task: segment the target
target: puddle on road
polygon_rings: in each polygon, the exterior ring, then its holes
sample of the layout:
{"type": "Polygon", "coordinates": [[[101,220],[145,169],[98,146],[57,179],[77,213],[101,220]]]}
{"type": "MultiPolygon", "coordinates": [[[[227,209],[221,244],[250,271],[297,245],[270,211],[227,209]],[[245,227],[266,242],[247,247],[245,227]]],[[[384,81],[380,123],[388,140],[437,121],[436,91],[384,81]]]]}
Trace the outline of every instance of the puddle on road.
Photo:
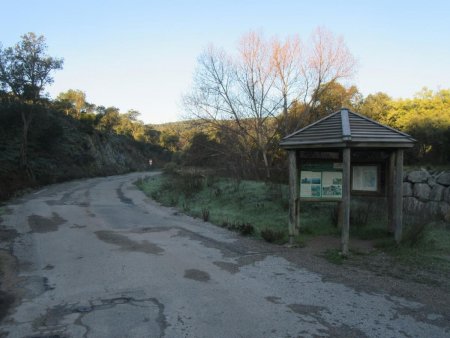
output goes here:
{"type": "Polygon", "coordinates": [[[48,218],[34,214],[28,217],[28,223],[30,227],[32,232],[41,233],[53,232],[58,230],[58,226],[66,222],[66,220],[59,216],[57,213],[53,212],[51,218],[48,218]]]}
{"type": "Polygon", "coordinates": [[[110,231],[105,230],[103,231],[95,231],[97,238],[107,243],[112,244],[119,246],[123,250],[128,251],[132,251],[141,252],[149,254],[161,254],[165,251],[155,244],[151,243],[146,240],[139,242],[131,240],[124,235],[120,234],[110,231]]]}
{"type": "Polygon", "coordinates": [[[210,280],[210,275],[206,272],[200,270],[194,269],[187,269],[189,270],[185,270],[184,278],[190,279],[202,282],[206,282],[210,280]]]}

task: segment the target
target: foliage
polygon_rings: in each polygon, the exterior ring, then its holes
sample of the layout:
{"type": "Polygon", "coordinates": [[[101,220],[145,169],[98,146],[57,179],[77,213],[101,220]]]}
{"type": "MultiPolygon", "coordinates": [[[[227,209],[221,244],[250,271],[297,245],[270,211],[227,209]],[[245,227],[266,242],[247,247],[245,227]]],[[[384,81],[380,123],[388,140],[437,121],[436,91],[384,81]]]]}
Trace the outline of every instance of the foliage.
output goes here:
{"type": "Polygon", "coordinates": [[[51,72],[62,68],[63,60],[48,56],[46,53],[47,47],[44,36],[37,36],[33,33],[29,33],[22,36],[20,41],[13,47],[9,47],[5,49],[0,46],[0,89],[6,92],[21,106],[19,111],[23,122],[20,155],[20,167],[26,171],[30,179],[34,181],[34,173],[28,162],[28,137],[30,126],[33,120],[36,109],[40,107],[42,93],[46,85],[51,84],[53,80],[51,72]]]}
{"type": "Polygon", "coordinates": [[[342,255],[340,251],[336,249],[329,249],[324,252],[323,257],[329,262],[333,264],[340,265],[342,265],[346,257],[342,255]]]}
{"type": "Polygon", "coordinates": [[[210,214],[209,209],[205,208],[204,207],[201,211],[202,215],[202,218],[204,222],[208,222],[209,220],[209,216],[210,214]]]}
{"type": "Polygon", "coordinates": [[[407,133],[414,137],[418,141],[415,147],[407,153],[407,160],[411,163],[419,162],[426,163],[442,164],[450,162],[450,90],[441,90],[434,92],[425,88],[412,99],[406,99],[392,100],[386,94],[380,93],[373,95],[369,95],[361,106],[361,111],[369,116],[383,123],[407,133]]]}
{"type": "Polygon", "coordinates": [[[34,118],[30,126],[28,156],[29,164],[33,169],[35,181],[31,181],[27,175],[18,169],[21,139],[21,117],[17,112],[21,107],[20,102],[10,100],[8,94],[0,98],[0,201],[9,198],[16,192],[31,186],[53,183],[75,178],[117,174],[137,170],[148,170],[148,159],[152,157],[157,165],[168,160],[169,155],[160,146],[149,143],[139,142],[127,136],[114,133],[103,132],[88,124],[82,119],[78,120],[61,109],[59,103],[48,101],[41,103],[34,108],[34,118]]]}

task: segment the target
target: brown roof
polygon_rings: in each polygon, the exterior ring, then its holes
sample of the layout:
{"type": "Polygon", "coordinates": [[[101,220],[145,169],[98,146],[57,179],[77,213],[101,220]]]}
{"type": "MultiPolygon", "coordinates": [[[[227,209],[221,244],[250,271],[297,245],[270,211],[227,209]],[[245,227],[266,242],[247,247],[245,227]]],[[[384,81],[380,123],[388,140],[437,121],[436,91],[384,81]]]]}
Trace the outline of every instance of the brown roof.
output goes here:
{"type": "Polygon", "coordinates": [[[346,147],[357,148],[409,148],[413,146],[416,141],[409,135],[387,126],[381,124],[366,117],[353,112],[345,108],[336,112],[287,136],[281,140],[280,146],[286,149],[330,148],[342,148],[346,147]]]}

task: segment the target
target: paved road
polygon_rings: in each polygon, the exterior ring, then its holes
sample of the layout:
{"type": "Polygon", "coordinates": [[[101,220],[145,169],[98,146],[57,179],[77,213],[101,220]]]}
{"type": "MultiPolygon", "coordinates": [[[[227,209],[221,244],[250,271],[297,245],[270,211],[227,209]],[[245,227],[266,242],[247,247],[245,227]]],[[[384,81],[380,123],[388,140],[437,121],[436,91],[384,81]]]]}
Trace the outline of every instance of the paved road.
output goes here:
{"type": "Polygon", "coordinates": [[[283,337],[449,337],[450,328],[443,325],[442,315],[420,312],[422,304],[386,294],[357,291],[344,285],[323,280],[321,276],[283,258],[276,247],[242,237],[215,226],[176,213],[173,209],[164,208],[149,200],[132,185],[144,173],[84,180],[52,186],[26,196],[10,205],[11,213],[5,217],[4,223],[15,227],[21,235],[15,241],[14,252],[20,267],[20,282],[18,287],[23,290],[23,299],[1,326],[2,332],[8,332],[10,337],[283,337]]]}

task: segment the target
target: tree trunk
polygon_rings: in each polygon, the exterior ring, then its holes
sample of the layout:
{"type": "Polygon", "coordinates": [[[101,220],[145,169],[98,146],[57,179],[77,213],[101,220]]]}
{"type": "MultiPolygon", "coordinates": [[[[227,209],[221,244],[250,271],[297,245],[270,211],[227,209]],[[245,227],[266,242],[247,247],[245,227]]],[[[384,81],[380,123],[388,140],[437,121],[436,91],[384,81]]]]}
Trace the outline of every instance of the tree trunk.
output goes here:
{"type": "Polygon", "coordinates": [[[270,173],[270,167],[268,161],[267,155],[267,151],[262,151],[262,152],[264,163],[266,176],[266,180],[269,180],[271,176],[270,173]]]}
{"type": "Polygon", "coordinates": [[[27,115],[23,109],[21,115],[23,123],[22,138],[21,146],[20,151],[20,159],[19,166],[20,164],[20,169],[25,171],[29,179],[33,181],[35,180],[34,174],[28,162],[28,140],[29,128],[32,121],[33,114],[33,107],[30,107],[30,113],[27,115]]]}

